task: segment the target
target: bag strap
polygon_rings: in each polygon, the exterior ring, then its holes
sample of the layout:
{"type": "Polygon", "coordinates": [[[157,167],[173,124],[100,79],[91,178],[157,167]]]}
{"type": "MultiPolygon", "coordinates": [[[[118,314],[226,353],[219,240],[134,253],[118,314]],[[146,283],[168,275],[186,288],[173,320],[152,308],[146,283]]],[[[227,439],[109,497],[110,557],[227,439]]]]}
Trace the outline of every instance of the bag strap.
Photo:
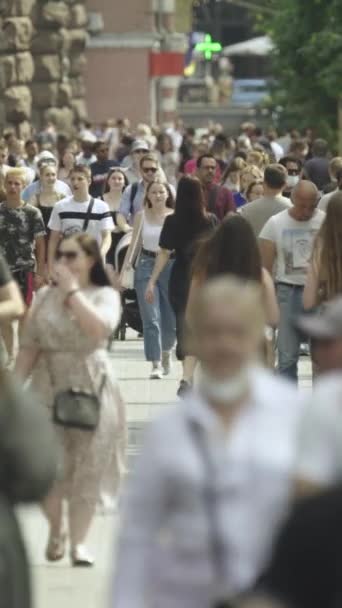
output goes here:
{"type": "Polygon", "coordinates": [[[93,197],[91,197],[89,203],[83,225],[82,230],[82,232],[86,232],[89,224],[92,211],[94,206],[94,202],[95,202],[93,197]]]}
{"type": "Polygon", "coordinates": [[[138,190],[138,186],[139,186],[138,182],[134,182],[131,187],[130,198],[130,215],[132,216],[134,213],[134,200],[136,196],[138,190]]]}
{"type": "Polygon", "coordinates": [[[204,504],[206,511],[209,528],[211,553],[216,575],[219,581],[225,581],[224,554],[224,546],[222,542],[222,534],[219,527],[217,493],[214,485],[216,477],[216,471],[203,430],[198,423],[193,420],[188,420],[188,426],[193,443],[199,455],[204,466],[205,477],[206,481],[204,489],[204,504]]]}

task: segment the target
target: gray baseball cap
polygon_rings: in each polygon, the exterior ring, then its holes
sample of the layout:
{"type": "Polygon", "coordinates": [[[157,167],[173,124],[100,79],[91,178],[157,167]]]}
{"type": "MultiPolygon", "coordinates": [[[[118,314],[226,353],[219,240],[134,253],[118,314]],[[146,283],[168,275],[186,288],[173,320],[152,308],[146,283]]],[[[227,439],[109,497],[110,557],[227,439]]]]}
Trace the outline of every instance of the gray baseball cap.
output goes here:
{"type": "Polygon", "coordinates": [[[326,304],[321,312],[312,314],[302,315],[296,320],[296,326],[307,335],[312,338],[321,339],[327,339],[342,338],[342,297],[338,296],[326,304]]]}

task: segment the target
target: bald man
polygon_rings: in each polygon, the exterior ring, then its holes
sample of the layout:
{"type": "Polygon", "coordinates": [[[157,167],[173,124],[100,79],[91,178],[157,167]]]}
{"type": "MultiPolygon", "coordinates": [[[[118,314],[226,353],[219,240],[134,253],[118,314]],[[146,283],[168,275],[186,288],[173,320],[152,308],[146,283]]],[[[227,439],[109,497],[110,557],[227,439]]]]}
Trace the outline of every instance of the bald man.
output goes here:
{"type": "Polygon", "coordinates": [[[302,311],[302,297],[314,239],[326,214],[317,209],[319,194],[317,188],[313,182],[301,180],[293,190],[291,197],[293,206],[269,219],[260,234],[259,238],[263,264],[267,270],[272,273],[274,268],[277,288],[277,294],[280,311],[280,317],[278,337],[279,373],[295,381],[298,379],[297,368],[300,350],[301,336],[294,326],[293,321],[302,311]]]}

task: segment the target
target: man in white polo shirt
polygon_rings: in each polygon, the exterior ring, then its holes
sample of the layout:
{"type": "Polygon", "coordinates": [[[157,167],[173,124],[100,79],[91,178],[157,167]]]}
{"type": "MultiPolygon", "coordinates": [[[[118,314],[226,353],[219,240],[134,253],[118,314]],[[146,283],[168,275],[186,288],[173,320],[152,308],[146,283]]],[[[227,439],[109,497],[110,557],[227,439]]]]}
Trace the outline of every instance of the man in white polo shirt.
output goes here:
{"type": "Polygon", "coordinates": [[[313,242],[325,216],[324,212],[317,210],[318,190],[314,183],[303,179],[295,187],[292,192],[291,198],[293,206],[271,217],[264,226],[259,237],[263,266],[272,274],[274,267],[276,277],[278,302],[280,311],[280,318],[278,334],[279,373],[297,381],[297,365],[300,352],[301,336],[294,326],[293,321],[302,311],[302,298],[308,267],[311,257],[313,242]]]}
{"type": "Polygon", "coordinates": [[[104,260],[111,244],[111,233],[114,229],[114,225],[108,205],[100,199],[90,197],[89,192],[89,188],[91,181],[91,171],[87,166],[81,165],[76,165],[72,171],[70,177],[73,196],[63,199],[55,205],[48,226],[50,230],[50,235],[48,249],[48,267],[50,271],[54,261],[57,247],[61,237],[80,232],[86,232],[96,238],[100,246],[101,252],[104,260]]]}

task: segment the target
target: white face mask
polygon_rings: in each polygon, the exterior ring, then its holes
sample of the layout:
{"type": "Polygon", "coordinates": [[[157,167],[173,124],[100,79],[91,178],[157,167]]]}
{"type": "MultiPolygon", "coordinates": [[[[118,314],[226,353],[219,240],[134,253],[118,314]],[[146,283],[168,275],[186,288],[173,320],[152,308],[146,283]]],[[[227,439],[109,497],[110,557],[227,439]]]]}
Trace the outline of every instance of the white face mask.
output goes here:
{"type": "Polygon", "coordinates": [[[296,186],[299,181],[299,176],[297,175],[288,175],[287,178],[286,182],[288,187],[292,188],[295,186],[296,186]]]}
{"type": "Polygon", "coordinates": [[[208,399],[226,406],[228,408],[238,400],[244,396],[248,390],[250,379],[250,368],[246,365],[234,376],[224,381],[220,381],[213,377],[202,369],[201,368],[199,383],[200,389],[203,395],[208,398],[208,399]]]}

